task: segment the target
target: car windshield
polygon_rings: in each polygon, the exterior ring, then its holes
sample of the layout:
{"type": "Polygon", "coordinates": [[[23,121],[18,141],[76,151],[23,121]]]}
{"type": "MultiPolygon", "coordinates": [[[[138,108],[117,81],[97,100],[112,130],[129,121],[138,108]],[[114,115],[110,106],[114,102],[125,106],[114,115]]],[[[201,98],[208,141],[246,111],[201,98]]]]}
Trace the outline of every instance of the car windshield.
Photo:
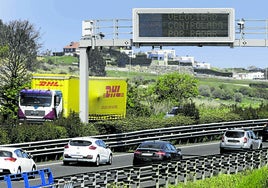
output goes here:
{"type": "Polygon", "coordinates": [[[12,152],[8,151],[0,150],[0,157],[12,157],[12,152]]]}
{"type": "Polygon", "coordinates": [[[92,142],[84,140],[71,140],[70,143],[71,146],[88,146],[92,144],[92,142]]]}
{"type": "Polygon", "coordinates": [[[225,134],[226,137],[236,138],[240,138],[244,136],[244,132],[242,131],[227,131],[225,134]]]}
{"type": "Polygon", "coordinates": [[[169,113],[170,114],[177,114],[178,109],[177,108],[173,108],[169,113]]]}
{"type": "Polygon", "coordinates": [[[149,143],[143,143],[138,147],[141,148],[147,148],[158,149],[162,149],[163,148],[163,144],[151,142],[147,142],[149,143]]]}

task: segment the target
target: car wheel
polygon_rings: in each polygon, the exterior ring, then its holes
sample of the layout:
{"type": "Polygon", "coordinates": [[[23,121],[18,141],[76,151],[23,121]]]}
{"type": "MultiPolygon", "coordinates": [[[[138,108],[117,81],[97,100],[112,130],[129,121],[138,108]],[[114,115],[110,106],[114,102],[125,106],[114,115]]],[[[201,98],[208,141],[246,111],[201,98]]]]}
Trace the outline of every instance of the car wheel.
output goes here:
{"type": "Polygon", "coordinates": [[[112,155],[110,155],[108,160],[107,163],[109,165],[113,164],[112,163],[112,155]]]}
{"type": "Polygon", "coordinates": [[[225,150],[221,148],[220,149],[220,154],[224,154],[225,152],[225,150]]]}
{"type": "Polygon", "coordinates": [[[69,165],[69,162],[67,161],[63,161],[63,165],[69,165]]]}
{"type": "Polygon", "coordinates": [[[98,156],[96,157],[95,166],[99,166],[100,164],[100,157],[98,156]]]}
{"type": "MultiPolygon", "coordinates": [[[[36,166],[34,165],[32,168],[32,172],[37,170],[36,166]]],[[[35,179],[35,175],[34,174],[30,176],[29,177],[29,178],[34,179],[35,179]]]]}
{"type": "Polygon", "coordinates": [[[21,169],[20,166],[17,170],[17,174],[20,174],[21,173],[21,169]]]}
{"type": "Polygon", "coordinates": [[[136,159],[135,161],[135,157],[132,162],[133,166],[137,165],[138,163],[136,159]]]}
{"type": "Polygon", "coordinates": [[[262,149],[262,145],[261,143],[258,149],[262,149]]]}

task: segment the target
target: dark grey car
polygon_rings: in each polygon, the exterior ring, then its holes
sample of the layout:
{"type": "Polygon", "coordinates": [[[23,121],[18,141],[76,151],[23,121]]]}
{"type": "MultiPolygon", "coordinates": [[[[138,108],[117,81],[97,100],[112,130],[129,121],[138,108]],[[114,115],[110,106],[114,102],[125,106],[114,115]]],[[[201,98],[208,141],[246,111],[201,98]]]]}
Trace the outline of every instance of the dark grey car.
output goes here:
{"type": "Polygon", "coordinates": [[[182,156],[181,149],[177,148],[169,142],[167,141],[155,140],[153,141],[148,141],[142,142],[134,152],[133,165],[148,164],[164,161],[174,160],[178,160],[182,159],[182,156]]]}

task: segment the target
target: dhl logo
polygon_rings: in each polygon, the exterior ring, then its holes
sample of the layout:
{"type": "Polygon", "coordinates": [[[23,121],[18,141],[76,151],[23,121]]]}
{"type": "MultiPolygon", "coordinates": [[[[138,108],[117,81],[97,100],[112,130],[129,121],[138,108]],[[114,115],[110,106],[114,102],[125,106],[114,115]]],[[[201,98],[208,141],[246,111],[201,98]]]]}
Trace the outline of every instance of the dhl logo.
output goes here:
{"type": "Polygon", "coordinates": [[[35,85],[40,86],[46,86],[57,87],[62,86],[57,82],[59,81],[39,81],[39,83],[35,85]]]}
{"type": "Polygon", "coordinates": [[[103,97],[106,98],[120,97],[124,97],[124,93],[120,93],[120,85],[115,85],[117,86],[106,86],[106,93],[104,93],[103,97]]]}

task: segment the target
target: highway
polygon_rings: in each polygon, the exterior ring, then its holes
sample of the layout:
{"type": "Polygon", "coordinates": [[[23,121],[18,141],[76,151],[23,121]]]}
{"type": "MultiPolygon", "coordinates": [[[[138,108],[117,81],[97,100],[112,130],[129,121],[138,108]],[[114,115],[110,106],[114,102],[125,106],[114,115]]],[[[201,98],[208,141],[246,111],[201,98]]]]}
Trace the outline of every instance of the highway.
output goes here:
{"type": "MultiPolygon", "coordinates": [[[[50,168],[53,174],[54,178],[75,174],[88,172],[95,171],[107,170],[110,168],[122,167],[132,165],[132,161],[133,155],[132,153],[114,153],[113,164],[111,165],[102,165],[98,167],[94,167],[93,165],[83,164],[75,164],[67,166],[63,166],[62,161],[54,161],[39,163],[37,164],[39,169],[48,168],[50,168]]],[[[182,151],[184,158],[190,158],[188,157],[207,155],[219,154],[219,140],[218,142],[214,142],[194,144],[188,145],[176,146],[182,149],[182,151]]],[[[40,184],[40,178],[37,177],[37,178],[29,180],[31,186],[35,185],[40,184]]],[[[17,188],[24,188],[23,181],[17,181],[13,183],[13,186],[17,188]]],[[[268,142],[264,142],[262,147],[266,147],[268,146],[268,142]]],[[[0,184],[1,188],[2,188],[2,184],[0,184]]]]}
{"type": "MultiPolygon", "coordinates": [[[[44,163],[38,164],[39,169],[40,168],[49,168],[52,170],[54,177],[86,172],[95,171],[106,170],[110,168],[120,167],[132,165],[133,154],[131,153],[115,153],[114,156],[112,165],[102,165],[98,167],[94,167],[93,165],[81,164],[79,165],[75,164],[68,166],[64,166],[62,165],[62,161],[56,161],[49,163],[44,163]]],[[[219,142],[211,142],[213,143],[198,144],[180,147],[184,156],[185,157],[189,157],[193,156],[204,155],[219,154],[219,142]]]]}

